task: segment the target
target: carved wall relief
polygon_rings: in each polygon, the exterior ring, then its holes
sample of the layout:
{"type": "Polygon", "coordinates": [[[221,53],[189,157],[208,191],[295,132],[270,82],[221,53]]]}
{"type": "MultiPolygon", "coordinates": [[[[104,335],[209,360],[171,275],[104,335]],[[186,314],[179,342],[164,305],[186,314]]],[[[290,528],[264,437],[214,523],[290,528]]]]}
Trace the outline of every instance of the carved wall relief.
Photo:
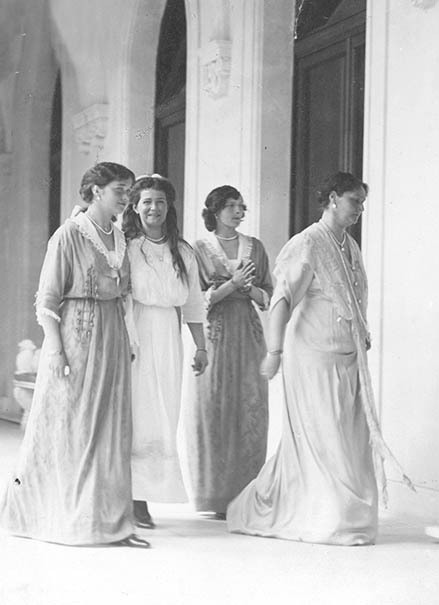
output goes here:
{"type": "Polygon", "coordinates": [[[72,119],[75,137],[80,152],[87,155],[93,152],[99,153],[103,148],[108,126],[108,104],[94,104],[73,116],[72,119]]]}
{"type": "Polygon", "coordinates": [[[215,40],[208,43],[201,53],[202,71],[202,85],[204,90],[214,99],[227,95],[229,84],[231,68],[231,42],[226,40],[215,40]]]}

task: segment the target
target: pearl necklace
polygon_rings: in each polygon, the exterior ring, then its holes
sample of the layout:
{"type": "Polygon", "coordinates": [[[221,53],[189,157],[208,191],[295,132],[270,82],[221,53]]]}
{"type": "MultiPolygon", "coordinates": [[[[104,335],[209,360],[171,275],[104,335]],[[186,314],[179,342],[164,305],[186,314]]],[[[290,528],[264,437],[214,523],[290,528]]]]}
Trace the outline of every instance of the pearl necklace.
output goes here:
{"type": "Polygon", "coordinates": [[[167,239],[167,235],[163,235],[159,238],[153,238],[144,233],[144,238],[153,243],[158,243],[156,244],[162,243],[167,239]]]}
{"type": "Polygon", "coordinates": [[[85,215],[93,224],[93,225],[103,233],[106,235],[110,235],[113,233],[114,227],[112,223],[108,231],[106,230],[97,223],[91,216],[86,213],[85,215]]]}
{"type": "Polygon", "coordinates": [[[221,236],[215,233],[215,235],[219,240],[226,241],[230,241],[234,240],[238,238],[238,234],[235,234],[235,235],[231,237],[227,237],[221,236]]]}

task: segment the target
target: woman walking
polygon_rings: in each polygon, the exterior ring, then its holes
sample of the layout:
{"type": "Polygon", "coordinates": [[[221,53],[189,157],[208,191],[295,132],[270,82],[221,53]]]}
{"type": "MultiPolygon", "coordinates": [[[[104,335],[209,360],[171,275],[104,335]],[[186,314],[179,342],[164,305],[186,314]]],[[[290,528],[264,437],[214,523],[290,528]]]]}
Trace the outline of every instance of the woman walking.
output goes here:
{"type": "Polygon", "coordinates": [[[205,318],[204,304],[199,282],[197,262],[193,250],[179,235],[175,205],[175,191],[171,181],[158,175],[139,177],[130,193],[130,203],[124,214],[123,228],[128,242],[128,253],[130,261],[133,308],[131,327],[135,356],[132,366],[133,390],[133,445],[132,460],[134,507],[137,525],[141,527],[155,527],[146,502],[185,502],[187,498],[182,478],[177,448],[177,432],[180,410],[183,355],[182,354],[181,321],[188,324],[196,349],[192,366],[197,376],[202,374],[207,364],[203,322],[205,318]]]}
{"type": "Polygon", "coordinates": [[[263,373],[269,380],[277,373],[282,360],[285,403],[282,438],[277,452],[265,465],[259,474],[229,506],[227,516],[229,531],[310,542],[343,545],[362,545],[374,543],[377,531],[377,487],[374,464],[381,473],[382,457],[393,459],[381,436],[376,417],[366,355],[370,342],[366,320],[367,282],[359,247],[346,230],[361,217],[368,190],[367,185],[349,173],[340,172],[329,178],[319,196],[323,210],[322,219],[292,238],[279,253],[275,269],[277,283],[271,306],[268,338],[269,348],[262,367],[263,373]]]}
{"type": "Polygon", "coordinates": [[[124,320],[123,300],[128,291],[129,268],[124,235],[113,225],[112,218],[123,211],[128,201],[128,192],[134,180],[133,172],[118,164],[103,161],[86,172],[81,182],[80,195],[89,208],[63,224],[50,239],[41,274],[36,302],[37,317],[44,330],[44,340],[33,402],[17,466],[0,504],[0,524],[12,534],[69,545],[114,544],[146,548],[150,545],[133,534],[130,462],[131,430],[130,348],[124,320]]]}
{"type": "Polygon", "coordinates": [[[187,401],[185,422],[191,496],[198,511],[214,511],[218,519],[224,519],[227,506],[243,487],[256,476],[265,460],[268,424],[268,390],[266,382],[260,375],[259,367],[266,350],[262,326],[254,304],[264,311],[268,307],[272,291],[272,286],[267,257],[261,241],[236,231],[245,215],[246,207],[239,191],[228,185],[213,189],[206,198],[203,215],[208,235],[193,246],[198,260],[202,288],[208,309],[207,322],[207,346],[209,365],[205,373],[195,379],[193,399],[187,401]]]}

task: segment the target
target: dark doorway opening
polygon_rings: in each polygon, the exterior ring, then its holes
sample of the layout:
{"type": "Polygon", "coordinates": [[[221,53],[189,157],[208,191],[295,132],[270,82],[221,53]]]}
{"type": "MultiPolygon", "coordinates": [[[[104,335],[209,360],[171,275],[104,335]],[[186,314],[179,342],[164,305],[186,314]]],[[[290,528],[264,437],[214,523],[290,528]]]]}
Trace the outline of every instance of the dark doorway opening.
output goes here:
{"type": "Polygon", "coordinates": [[[56,79],[52,105],[52,110],[50,136],[50,144],[49,191],[49,235],[51,236],[60,224],[61,186],[62,136],[62,95],[61,74],[58,72],[56,79]]]}
{"type": "MultiPolygon", "coordinates": [[[[320,218],[320,210],[317,203],[317,190],[326,176],[338,170],[349,171],[361,178],[363,159],[365,45],[366,0],[296,0],[296,24],[294,94],[291,215],[290,231],[293,235],[320,218]]],[[[360,244],[361,238],[361,224],[351,227],[351,233],[360,244]]]]}
{"type": "Polygon", "coordinates": [[[179,229],[182,233],[184,206],[185,131],[186,59],[186,17],[184,0],[168,0],[164,13],[161,25],[156,68],[156,99],[155,122],[155,171],[169,178],[175,187],[177,196],[176,205],[179,229]]]}

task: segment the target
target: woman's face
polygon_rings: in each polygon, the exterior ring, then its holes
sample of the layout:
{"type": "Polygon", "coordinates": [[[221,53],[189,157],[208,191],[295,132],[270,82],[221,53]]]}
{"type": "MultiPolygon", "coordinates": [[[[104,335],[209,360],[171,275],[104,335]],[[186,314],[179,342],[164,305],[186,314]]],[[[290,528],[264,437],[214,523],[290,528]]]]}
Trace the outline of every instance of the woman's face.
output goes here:
{"type": "Polygon", "coordinates": [[[144,229],[161,227],[165,223],[168,210],[168,205],[166,195],[163,191],[152,189],[145,189],[141,191],[139,200],[135,208],[135,210],[139,215],[142,225],[144,229]]]}
{"type": "Polygon", "coordinates": [[[348,227],[353,224],[357,223],[364,209],[364,203],[366,199],[366,193],[365,188],[361,187],[352,191],[346,191],[339,197],[334,190],[330,195],[331,203],[336,203],[336,208],[333,209],[339,224],[344,227],[348,227]]]}
{"type": "Polygon", "coordinates": [[[224,206],[217,215],[217,224],[232,228],[237,228],[243,219],[245,215],[246,207],[243,202],[242,197],[237,198],[239,199],[228,198],[224,206]]]}
{"type": "Polygon", "coordinates": [[[95,196],[95,200],[94,203],[99,204],[102,209],[110,216],[118,215],[124,210],[129,200],[128,194],[134,182],[130,179],[122,180],[118,180],[112,181],[103,187],[95,186],[94,192],[95,196]]]}

